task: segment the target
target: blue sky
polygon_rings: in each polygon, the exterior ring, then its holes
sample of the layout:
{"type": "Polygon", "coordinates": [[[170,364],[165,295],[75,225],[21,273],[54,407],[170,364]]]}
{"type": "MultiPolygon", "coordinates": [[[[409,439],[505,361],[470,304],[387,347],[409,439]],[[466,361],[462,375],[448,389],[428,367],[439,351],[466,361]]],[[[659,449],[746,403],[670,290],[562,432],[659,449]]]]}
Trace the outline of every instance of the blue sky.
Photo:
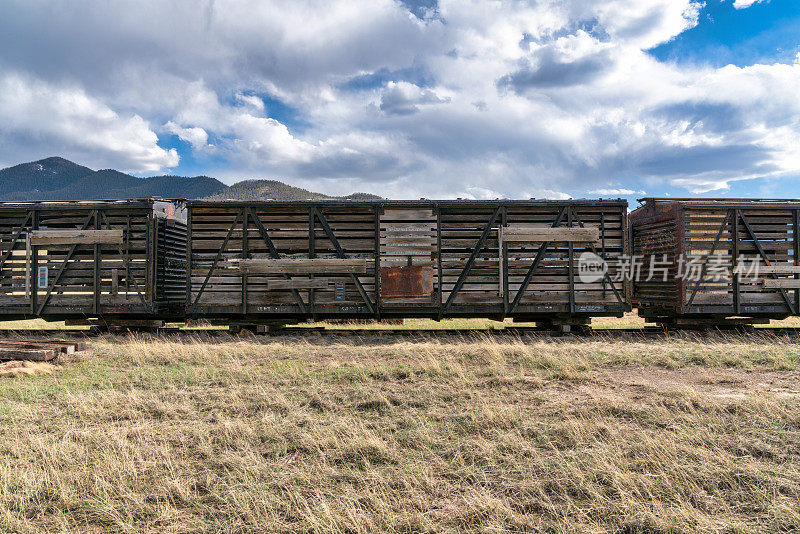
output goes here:
{"type": "Polygon", "coordinates": [[[662,61],[672,61],[680,63],[690,63],[720,67],[731,64],[743,67],[757,63],[771,64],[777,62],[790,63],[794,62],[800,49],[800,3],[796,0],[770,0],[754,4],[746,9],[736,9],[731,1],[708,1],[700,12],[697,25],[685,31],[673,39],[650,50],[652,56],[662,61]]]}
{"type": "Polygon", "coordinates": [[[65,5],[57,0],[8,0],[0,23],[0,167],[58,154],[94,168],[115,168],[139,174],[210,175],[229,183],[250,178],[276,179],[325,193],[367,191],[395,198],[529,198],[677,196],[800,196],[800,3],[796,0],[601,0],[553,0],[492,2],[477,0],[207,0],[193,4],[156,0],[110,4],[102,0],[65,5]]]}

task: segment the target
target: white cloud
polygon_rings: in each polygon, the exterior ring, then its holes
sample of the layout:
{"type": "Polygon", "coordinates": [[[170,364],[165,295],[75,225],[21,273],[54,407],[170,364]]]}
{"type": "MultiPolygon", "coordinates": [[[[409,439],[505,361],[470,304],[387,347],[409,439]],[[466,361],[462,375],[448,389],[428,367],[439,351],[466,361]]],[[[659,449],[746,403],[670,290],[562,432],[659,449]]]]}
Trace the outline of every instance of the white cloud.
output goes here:
{"type": "Polygon", "coordinates": [[[479,200],[489,200],[501,198],[504,196],[500,193],[484,187],[471,186],[466,189],[469,193],[465,198],[479,200]]]}
{"type": "Polygon", "coordinates": [[[737,9],[742,9],[747,8],[751,6],[756,3],[763,1],[764,0],[734,0],[733,6],[737,9]]]}
{"type": "Polygon", "coordinates": [[[397,82],[390,81],[381,95],[380,108],[384,113],[389,115],[394,114],[402,115],[416,113],[421,105],[438,104],[448,103],[450,99],[446,97],[443,98],[437,95],[434,91],[421,88],[411,83],[403,81],[397,82]]]}
{"type": "Polygon", "coordinates": [[[76,87],[59,87],[23,76],[7,73],[0,75],[0,133],[3,159],[8,160],[13,156],[19,160],[55,155],[73,157],[82,163],[96,167],[114,166],[129,171],[157,171],[178,165],[179,159],[176,150],[165,150],[157,145],[157,136],[142,117],[136,114],[120,114],[76,87]]]}
{"type": "Polygon", "coordinates": [[[240,93],[236,93],[236,100],[244,105],[250,107],[257,112],[263,112],[265,109],[265,105],[262,99],[257,96],[240,93]]]}
{"type": "Polygon", "coordinates": [[[181,139],[190,143],[195,150],[201,150],[207,147],[208,139],[208,133],[203,129],[198,127],[188,128],[182,128],[172,121],[170,121],[165,124],[165,128],[168,132],[178,136],[181,139]]]}
{"type": "Polygon", "coordinates": [[[606,196],[621,195],[621,196],[642,195],[646,195],[646,192],[642,190],[636,190],[621,188],[601,188],[587,192],[590,194],[606,196]]]}

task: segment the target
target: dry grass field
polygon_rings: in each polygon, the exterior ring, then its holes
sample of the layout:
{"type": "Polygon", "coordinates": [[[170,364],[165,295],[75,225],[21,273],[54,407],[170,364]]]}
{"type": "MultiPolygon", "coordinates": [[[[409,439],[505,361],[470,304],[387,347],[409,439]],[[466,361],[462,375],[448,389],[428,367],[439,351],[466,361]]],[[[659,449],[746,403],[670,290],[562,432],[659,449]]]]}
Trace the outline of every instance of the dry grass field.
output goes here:
{"type": "Polygon", "coordinates": [[[480,335],[380,338],[367,333],[348,337],[104,336],[93,340],[93,353],[40,374],[0,378],[0,532],[433,532],[446,531],[521,532],[791,532],[800,528],[800,345],[767,334],[623,340],[610,336],[549,338],[480,335]]]}

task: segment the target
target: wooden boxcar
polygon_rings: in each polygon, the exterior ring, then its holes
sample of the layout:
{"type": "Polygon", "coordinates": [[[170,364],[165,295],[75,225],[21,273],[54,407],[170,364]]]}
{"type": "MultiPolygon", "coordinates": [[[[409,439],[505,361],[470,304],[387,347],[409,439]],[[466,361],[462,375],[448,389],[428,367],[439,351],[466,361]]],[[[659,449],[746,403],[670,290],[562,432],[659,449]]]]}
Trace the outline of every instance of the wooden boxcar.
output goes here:
{"type": "Polygon", "coordinates": [[[632,302],[642,316],[664,323],[687,322],[707,320],[711,325],[726,317],[779,318],[797,314],[800,304],[800,268],[798,262],[800,201],[729,199],[668,199],[646,198],[639,201],[644,203],[630,214],[634,258],[640,259],[639,272],[633,283],[632,302]]]}
{"type": "Polygon", "coordinates": [[[603,315],[620,315],[629,308],[628,291],[623,281],[614,281],[614,268],[599,279],[586,281],[578,275],[578,261],[586,251],[616,263],[627,251],[627,204],[624,200],[438,201],[355,201],[228,202],[188,201],[189,273],[186,289],[188,317],[242,318],[250,322],[311,318],[486,317],[542,321],[577,319],[603,315]]]}
{"type": "Polygon", "coordinates": [[[0,316],[6,319],[33,317],[52,319],[102,317],[110,321],[118,319],[182,317],[184,312],[186,277],[186,239],[185,208],[179,201],[139,200],[26,202],[0,202],[0,316]]]}

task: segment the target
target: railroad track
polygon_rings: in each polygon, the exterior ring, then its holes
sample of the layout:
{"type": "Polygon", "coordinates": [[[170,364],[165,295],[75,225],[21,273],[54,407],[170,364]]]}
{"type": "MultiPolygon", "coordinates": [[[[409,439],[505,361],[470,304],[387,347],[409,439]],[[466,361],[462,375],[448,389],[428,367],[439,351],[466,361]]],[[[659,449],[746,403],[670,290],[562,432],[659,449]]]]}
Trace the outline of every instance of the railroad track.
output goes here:
{"type": "MultiPolygon", "coordinates": [[[[723,335],[800,337],[800,328],[784,327],[706,329],[702,330],[684,329],[664,329],[659,327],[596,329],[580,332],[566,333],[556,332],[529,327],[509,327],[500,329],[346,329],[312,327],[290,327],[257,336],[262,337],[381,337],[389,338],[413,337],[464,337],[477,336],[508,337],[570,338],[574,339],[641,338],[692,338],[715,337],[723,335]]],[[[29,337],[93,337],[104,334],[96,329],[44,329],[34,330],[12,329],[0,329],[0,338],[29,337]]],[[[168,336],[183,336],[216,337],[230,335],[230,331],[223,329],[198,329],[160,328],[152,334],[168,336]]]]}

